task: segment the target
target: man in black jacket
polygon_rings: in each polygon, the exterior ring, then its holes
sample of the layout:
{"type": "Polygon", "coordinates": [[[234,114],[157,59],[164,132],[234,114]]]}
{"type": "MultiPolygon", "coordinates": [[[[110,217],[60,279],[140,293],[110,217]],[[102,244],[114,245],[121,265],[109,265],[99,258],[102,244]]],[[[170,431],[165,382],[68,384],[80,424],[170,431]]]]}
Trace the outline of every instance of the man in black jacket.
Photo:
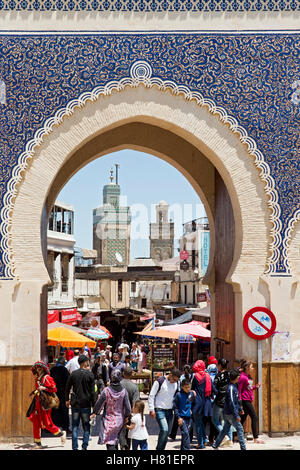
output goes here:
{"type": "Polygon", "coordinates": [[[72,411],[72,450],[78,450],[78,429],[81,418],[84,433],[83,436],[82,450],[86,450],[88,446],[90,433],[90,420],[91,408],[95,402],[95,382],[93,374],[89,369],[89,359],[86,355],[81,355],[78,360],[80,368],[71,373],[66,385],[66,406],[69,407],[71,403],[72,411]],[[71,391],[71,400],[69,397],[71,391]]]}

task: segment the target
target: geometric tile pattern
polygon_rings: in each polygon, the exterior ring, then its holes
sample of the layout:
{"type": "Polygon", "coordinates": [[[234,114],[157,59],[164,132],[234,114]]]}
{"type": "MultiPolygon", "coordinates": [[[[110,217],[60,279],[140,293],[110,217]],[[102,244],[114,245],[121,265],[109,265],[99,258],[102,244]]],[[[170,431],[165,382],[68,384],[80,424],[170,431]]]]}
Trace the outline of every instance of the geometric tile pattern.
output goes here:
{"type": "Polygon", "coordinates": [[[130,76],[131,67],[140,60],[150,64],[152,77],[161,83],[169,81],[193,94],[200,94],[212,108],[220,107],[232,121],[237,123],[262,156],[260,171],[269,173],[270,205],[275,213],[278,253],[275,272],[279,274],[287,274],[286,251],[292,227],[300,215],[300,131],[300,34],[243,34],[223,33],[199,34],[193,33],[93,34],[69,35],[37,33],[33,35],[0,35],[0,82],[5,83],[5,100],[0,101],[0,266],[0,277],[6,277],[9,247],[2,241],[5,233],[1,228],[1,221],[8,216],[8,193],[19,162],[29,143],[48,120],[74,100],[98,87],[103,87],[114,81],[121,81],[130,76]]]}
{"type": "Polygon", "coordinates": [[[73,12],[80,11],[84,11],[91,12],[96,11],[105,12],[109,11],[120,12],[167,12],[230,12],[234,13],[243,12],[264,12],[268,11],[281,12],[287,11],[291,12],[300,11],[299,2],[296,0],[0,0],[0,10],[9,11],[37,11],[41,12],[54,11],[63,13],[69,11],[73,12]]]}

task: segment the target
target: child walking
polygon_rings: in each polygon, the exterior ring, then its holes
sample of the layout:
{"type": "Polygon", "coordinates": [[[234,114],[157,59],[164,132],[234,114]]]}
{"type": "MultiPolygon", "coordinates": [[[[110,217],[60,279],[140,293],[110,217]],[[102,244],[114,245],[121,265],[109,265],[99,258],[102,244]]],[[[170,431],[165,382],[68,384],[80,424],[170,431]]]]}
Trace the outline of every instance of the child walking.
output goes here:
{"type": "Polygon", "coordinates": [[[129,431],[128,438],[132,439],[132,450],[138,450],[139,445],[141,450],[148,450],[148,445],[147,441],[148,437],[148,433],[147,431],[144,413],[144,409],[145,405],[142,400],[139,400],[134,403],[132,413],[133,411],[133,415],[131,419],[131,424],[126,426],[129,431]]]}
{"type": "Polygon", "coordinates": [[[181,450],[190,450],[190,439],[191,429],[193,425],[192,414],[192,409],[191,411],[192,404],[195,399],[196,392],[191,390],[191,384],[189,380],[183,379],[181,383],[181,390],[177,392],[174,398],[173,404],[174,414],[181,432],[182,437],[181,444],[181,450]]]}

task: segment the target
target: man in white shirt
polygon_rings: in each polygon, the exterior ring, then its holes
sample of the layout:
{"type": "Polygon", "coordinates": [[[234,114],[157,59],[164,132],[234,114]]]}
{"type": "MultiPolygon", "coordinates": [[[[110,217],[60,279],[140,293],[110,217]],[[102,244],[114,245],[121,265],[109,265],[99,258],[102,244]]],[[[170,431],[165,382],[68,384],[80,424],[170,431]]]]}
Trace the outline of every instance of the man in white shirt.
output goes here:
{"type": "Polygon", "coordinates": [[[73,358],[69,361],[68,362],[65,367],[66,367],[70,375],[73,371],[74,371],[80,368],[80,366],[78,362],[79,354],[79,350],[75,350],[74,353],[75,354],[73,358]]]}
{"type": "Polygon", "coordinates": [[[179,369],[172,369],[167,377],[161,377],[153,383],[148,399],[149,413],[152,418],[156,418],[160,429],[156,450],[164,450],[167,443],[169,433],[172,427],[173,417],[173,399],[178,389],[178,385],[177,383],[181,375],[179,369]]]}

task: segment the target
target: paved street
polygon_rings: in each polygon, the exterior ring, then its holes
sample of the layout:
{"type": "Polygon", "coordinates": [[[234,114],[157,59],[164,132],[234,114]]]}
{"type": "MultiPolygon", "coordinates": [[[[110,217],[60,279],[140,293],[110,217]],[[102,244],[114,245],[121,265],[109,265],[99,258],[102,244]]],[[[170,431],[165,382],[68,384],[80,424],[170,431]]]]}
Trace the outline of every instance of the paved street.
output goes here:
{"type": "MultiPolygon", "coordinates": [[[[266,444],[254,444],[253,441],[247,441],[247,450],[300,450],[300,436],[288,436],[272,438],[265,435],[261,437],[266,441],[266,444]]],[[[156,420],[151,419],[148,413],[147,400],[147,396],[142,394],[141,398],[145,400],[146,408],[146,420],[149,437],[148,442],[149,450],[155,450],[157,441],[158,427],[156,420]]],[[[61,446],[60,438],[56,438],[51,436],[49,437],[43,437],[42,440],[43,450],[72,450],[72,446],[71,437],[68,437],[65,446],[61,446]]],[[[32,450],[32,444],[28,443],[12,443],[8,444],[0,443],[0,450],[32,450]]],[[[98,425],[92,428],[92,434],[89,445],[89,450],[106,450],[106,446],[102,445],[98,445],[98,425]]],[[[180,451],[180,444],[181,440],[180,431],[178,431],[176,441],[169,441],[165,450],[180,451]]],[[[240,448],[238,443],[234,443],[233,447],[225,447],[219,449],[222,451],[235,450],[239,450],[240,448]]],[[[203,450],[199,450],[199,452],[206,452],[213,449],[209,446],[203,450]]],[[[194,438],[191,450],[196,450],[196,441],[194,438]]],[[[79,439],[79,448],[81,448],[81,439],[79,439]]],[[[82,435],[81,428],[80,430],[80,436],[82,435]]],[[[96,418],[99,422],[99,417],[96,418]]]]}

